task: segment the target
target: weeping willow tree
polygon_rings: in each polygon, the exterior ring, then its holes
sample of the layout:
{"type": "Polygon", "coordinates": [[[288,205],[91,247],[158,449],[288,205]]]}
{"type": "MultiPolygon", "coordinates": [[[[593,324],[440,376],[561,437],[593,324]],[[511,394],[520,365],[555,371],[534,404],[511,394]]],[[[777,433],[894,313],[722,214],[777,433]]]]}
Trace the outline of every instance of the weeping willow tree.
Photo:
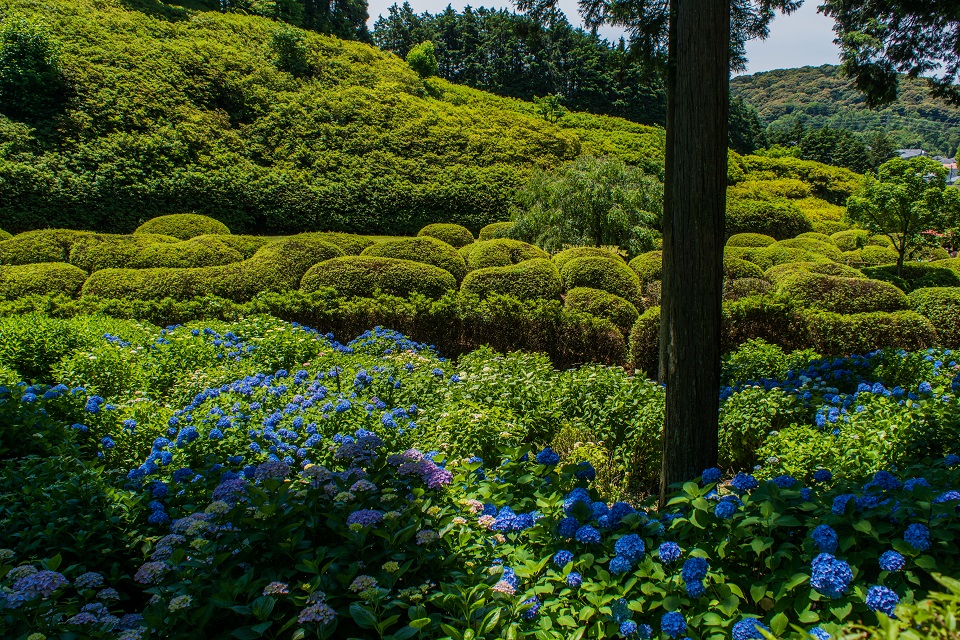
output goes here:
{"type": "Polygon", "coordinates": [[[617,246],[633,255],[653,249],[662,227],[663,186],[659,180],[617,158],[583,156],[551,172],[536,170],[527,184],[517,195],[518,209],[513,218],[515,225],[510,233],[512,237],[534,243],[548,251],[556,251],[568,246],[617,246]]]}

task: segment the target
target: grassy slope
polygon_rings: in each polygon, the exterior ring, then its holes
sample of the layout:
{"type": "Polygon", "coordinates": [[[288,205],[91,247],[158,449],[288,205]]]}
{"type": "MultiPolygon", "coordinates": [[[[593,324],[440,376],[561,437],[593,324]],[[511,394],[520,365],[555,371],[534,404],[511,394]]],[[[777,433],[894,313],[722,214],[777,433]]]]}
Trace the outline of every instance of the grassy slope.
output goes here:
{"type": "Polygon", "coordinates": [[[764,121],[780,127],[790,127],[798,116],[815,126],[842,126],[855,131],[873,131],[886,129],[895,145],[905,147],[919,147],[943,153],[954,152],[960,144],[960,108],[951,107],[929,96],[924,81],[902,77],[900,83],[900,97],[895,103],[876,112],[866,108],[863,97],[848,80],[840,76],[838,66],[824,66],[783,69],[732,78],[731,91],[757,107],[764,121]]]}
{"type": "Polygon", "coordinates": [[[662,159],[663,131],[608,117],[572,113],[557,127],[538,118],[529,103],[498,97],[433,79],[423,83],[402,60],[365,45],[307,33],[312,74],[299,80],[273,66],[269,43],[278,23],[260,18],[188,10],[152,0],[8,0],[4,11],[45,21],[62,48],[63,64],[76,92],[58,118],[21,124],[0,116],[0,217],[9,231],[52,226],[125,232],[154,215],[192,209],[222,219],[236,232],[290,233],[302,230],[333,229],[375,233],[411,233],[432,221],[458,221],[474,228],[506,216],[512,190],[533,166],[549,167],[582,153],[613,153],[657,171],[662,159]]]}

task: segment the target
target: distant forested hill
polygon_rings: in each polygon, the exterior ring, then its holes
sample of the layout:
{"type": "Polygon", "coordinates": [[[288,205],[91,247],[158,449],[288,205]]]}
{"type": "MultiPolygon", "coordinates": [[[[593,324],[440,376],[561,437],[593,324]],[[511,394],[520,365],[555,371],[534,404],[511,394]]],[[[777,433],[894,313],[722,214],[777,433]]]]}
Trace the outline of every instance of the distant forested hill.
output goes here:
{"type": "Polygon", "coordinates": [[[901,78],[899,100],[878,112],[866,108],[863,97],[841,73],[837,66],[825,66],[777,70],[733,78],[731,84],[732,94],[757,107],[763,121],[776,129],[790,129],[798,119],[809,127],[833,126],[868,133],[884,129],[897,148],[916,147],[951,156],[955,155],[960,144],[960,109],[949,106],[929,96],[924,80],[901,78]]]}

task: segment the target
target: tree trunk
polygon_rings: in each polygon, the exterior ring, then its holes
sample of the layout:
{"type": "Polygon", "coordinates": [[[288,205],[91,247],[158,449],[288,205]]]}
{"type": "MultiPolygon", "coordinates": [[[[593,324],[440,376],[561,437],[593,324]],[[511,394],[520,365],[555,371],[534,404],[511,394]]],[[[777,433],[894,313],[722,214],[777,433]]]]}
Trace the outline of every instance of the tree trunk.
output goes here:
{"type": "Polygon", "coordinates": [[[716,463],[718,452],[718,422],[725,196],[727,168],[727,130],[729,74],[730,0],[673,0],[668,75],[668,109],[665,178],[660,378],[667,385],[661,482],[661,505],[671,484],[691,479],[716,463]]]}

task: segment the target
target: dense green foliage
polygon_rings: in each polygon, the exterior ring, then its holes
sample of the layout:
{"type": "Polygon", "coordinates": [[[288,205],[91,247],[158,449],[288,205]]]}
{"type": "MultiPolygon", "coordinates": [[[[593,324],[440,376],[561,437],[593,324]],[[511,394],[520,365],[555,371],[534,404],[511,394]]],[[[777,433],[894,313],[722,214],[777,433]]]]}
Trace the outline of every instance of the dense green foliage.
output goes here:
{"type": "Polygon", "coordinates": [[[509,238],[484,240],[462,247],[461,253],[466,261],[468,271],[482,268],[507,266],[533,259],[550,259],[550,254],[536,246],[520,241],[509,238]]]}
{"type": "Polygon", "coordinates": [[[460,225],[448,223],[435,223],[426,226],[419,231],[418,236],[424,236],[438,239],[455,248],[460,248],[472,244],[475,240],[473,235],[470,230],[460,225]]]}
{"type": "Polygon", "coordinates": [[[0,114],[32,123],[53,117],[67,99],[70,88],[64,74],[58,48],[47,29],[38,23],[21,17],[8,15],[0,23],[0,114]]]}
{"type": "MultiPolygon", "coordinates": [[[[7,232],[58,226],[126,233],[159,214],[194,212],[215,218],[237,233],[285,233],[326,230],[413,234],[429,222],[457,222],[473,230],[508,217],[514,189],[524,183],[532,167],[550,168],[584,153],[615,154],[656,174],[662,161],[662,130],[611,118],[572,113],[556,124],[544,122],[529,103],[494,96],[434,78],[424,82],[403,60],[364,44],[301,32],[310,71],[299,77],[276,67],[273,43],[279,24],[263,17],[168,7],[158,2],[143,12],[120,0],[51,0],[43,17],[74,91],[56,117],[26,122],[6,112],[0,119],[0,217],[7,232]]],[[[4,8],[12,14],[36,12],[32,0],[11,0],[4,8]]]]}
{"type": "Polygon", "coordinates": [[[447,270],[431,264],[396,258],[369,255],[336,258],[315,264],[303,276],[300,288],[308,292],[330,287],[345,297],[362,297],[381,292],[391,295],[405,297],[415,293],[436,299],[457,287],[457,279],[447,270]]]}
{"type": "Polygon", "coordinates": [[[863,134],[869,144],[872,132],[885,131],[893,148],[919,148],[953,157],[960,147],[960,134],[956,126],[960,121],[960,110],[930,96],[925,81],[901,76],[898,99],[892,104],[877,110],[867,109],[863,94],[857,90],[849,79],[843,77],[838,66],[825,65],[820,67],[804,67],[793,69],[782,69],[731,78],[731,93],[756,106],[762,120],[770,127],[768,132],[789,131],[799,121],[809,130],[827,126],[842,128],[863,134]]]}
{"type": "Polygon", "coordinates": [[[549,259],[535,258],[512,265],[488,267],[471,270],[463,281],[461,290],[484,298],[494,294],[507,295],[522,300],[540,298],[550,299],[559,297],[563,286],[558,269],[549,259]]]}
{"type": "Polygon", "coordinates": [[[467,268],[465,260],[453,246],[434,237],[426,236],[420,236],[415,238],[404,238],[379,242],[365,249],[361,255],[365,256],[384,257],[394,258],[429,264],[444,269],[453,275],[458,283],[466,276],[467,268]]]}
{"type": "Polygon", "coordinates": [[[171,236],[184,241],[201,235],[216,234],[230,234],[230,230],[222,223],[210,217],[193,214],[173,214],[153,218],[140,225],[133,234],[153,234],[171,236]]]}

